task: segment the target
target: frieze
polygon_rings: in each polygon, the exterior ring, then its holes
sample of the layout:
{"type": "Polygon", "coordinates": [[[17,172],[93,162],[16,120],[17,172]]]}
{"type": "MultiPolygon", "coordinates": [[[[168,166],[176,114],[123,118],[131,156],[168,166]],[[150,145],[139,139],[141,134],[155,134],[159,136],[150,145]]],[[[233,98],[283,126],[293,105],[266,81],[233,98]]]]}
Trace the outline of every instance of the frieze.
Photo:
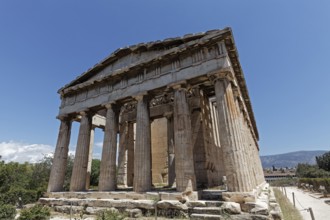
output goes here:
{"type": "Polygon", "coordinates": [[[160,105],[171,103],[174,101],[174,96],[171,92],[170,94],[166,94],[152,98],[149,103],[150,108],[151,107],[154,107],[160,105]]]}
{"type": "Polygon", "coordinates": [[[132,112],[136,110],[137,102],[135,101],[130,102],[126,103],[122,106],[121,111],[121,112],[126,113],[132,112]]]}

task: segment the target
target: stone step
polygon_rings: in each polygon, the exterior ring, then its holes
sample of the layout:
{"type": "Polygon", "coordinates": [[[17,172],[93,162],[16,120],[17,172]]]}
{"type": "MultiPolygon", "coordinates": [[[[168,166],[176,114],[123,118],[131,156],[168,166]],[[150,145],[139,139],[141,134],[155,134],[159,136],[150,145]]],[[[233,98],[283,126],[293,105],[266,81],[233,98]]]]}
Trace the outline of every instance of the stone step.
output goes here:
{"type": "Polygon", "coordinates": [[[220,215],[204,214],[193,214],[190,216],[190,220],[222,220],[226,219],[224,217],[220,215]]]}
{"type": "Polygon", "coordinates": [[[206,206],[209,207],[219,207],[223,205],[224,201],[219,201],[205,200],[206,206]]]}
{"type": "Polygon", "coordinates": [[[196,201],[189,201],[189,207],[214,207],[218,207],[222,206],[224,202],[223,201],[219,201],[205,200],[200,200],[196,201]]]}
{"type": "Polygon", "coordinates": [[[216,215],[220,214],[220,208],[218,207],[194,207],[191,211],[192,213],[197,214],[205,214],[216,215]]]}

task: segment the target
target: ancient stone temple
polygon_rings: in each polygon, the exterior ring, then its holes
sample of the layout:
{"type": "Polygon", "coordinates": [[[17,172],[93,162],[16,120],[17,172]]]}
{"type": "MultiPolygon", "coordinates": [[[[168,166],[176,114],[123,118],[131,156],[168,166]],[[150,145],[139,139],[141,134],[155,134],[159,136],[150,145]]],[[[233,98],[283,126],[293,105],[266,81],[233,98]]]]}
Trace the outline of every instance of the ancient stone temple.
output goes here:
{"type": "Polygon", "coordinates": [[[63,188],[72,121],[80,122],[80,126],[70,187],[70,191],[77,192],[88,190],[94,128],[102,128],[104,135],[98,191],[114,191],[119,187],[133,187],[133,192],[146,192],[151,190],[158,184],[174,188],[179,192],[201,189],[217,186],[226,186],[229,192],[250,192],[264,182],[263,173],[259,157],[258,133],[250,99],[231,29],[227,28],[222,30],[214,30],[203,33],[185,35],[181,37],[134,45],[116,50],[108,57],[60,89],[61,103],[58,118],[61,122],[48,188],[48,192],[61,192],[63,188]]]}

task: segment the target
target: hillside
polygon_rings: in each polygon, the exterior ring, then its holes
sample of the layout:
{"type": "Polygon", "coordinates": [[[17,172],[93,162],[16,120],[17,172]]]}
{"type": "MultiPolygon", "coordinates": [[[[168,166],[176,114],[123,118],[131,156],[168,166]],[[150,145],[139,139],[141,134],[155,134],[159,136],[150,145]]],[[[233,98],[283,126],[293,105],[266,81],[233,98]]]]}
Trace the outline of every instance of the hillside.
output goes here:
{"type": "Polygon", "coordinates": [[[282,154],[263,156],[261,156],[261,160],[262,162],[263,168],[270,168],[274,165],[276,167],[294,167],[299,163],[303,163],[316,164],[315,156],[318,156],[323,154],[328,151],[296,151],[298,152],[293,152],[282,154]]]}

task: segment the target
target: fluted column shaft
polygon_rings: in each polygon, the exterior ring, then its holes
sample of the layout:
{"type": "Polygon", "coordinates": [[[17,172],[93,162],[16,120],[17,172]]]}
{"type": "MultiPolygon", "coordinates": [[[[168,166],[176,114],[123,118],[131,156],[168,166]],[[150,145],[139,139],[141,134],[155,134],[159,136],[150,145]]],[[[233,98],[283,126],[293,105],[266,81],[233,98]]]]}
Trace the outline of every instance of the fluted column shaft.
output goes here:
{"type": "Polygon", "coordinates": [[[70,186],[70,191],[85,191],[86,189],[86,183],[87,171],[89,152],[90,138],[92,126],[92,116],[85,112],[82,112],[81,115],[82,115],[79,132],[77,145],[74,162],[70,186]]]}
{"type": "Polygon", "coordinates": [[[53,163],[49,180],[47,192],[56,192],[63,191],[63,186],[64,182],[67,163],[68,154],[71,132],[71,128],[72,122],[66,118],[62,118],[61,121],[56,147],[54,155],[53,163]]]}
{"type": "Polygon", "coordinates": [[[151,189],[151,128],[150,124],[149,111],[148,100],[146,96],[140,96],[136,97],[137,101],[138,101],[137,106],[136,129],[136,142],[134,160],[134,184],[133,188],[135,192],[143,192],[147,191],[151,189]]]}
{"type": "Polygon", "coordinates": [[[104,137],[102,155],[100,167],[99,188],[98,186],[99,191],[112,191],[116,189],[116,165],[117,143],[117,139],[118,123],[119,113],[117,109],[113,104],[108,104],[110,105],[106,105],[107,110],[106,119],[106,124],[105,126],[104,137]]]}
{"type": "Polygon", "coordinates": [[[127,186],[133,186],[134,168],[134,124],[132,123],[128,123],[128,136],[127,155],[127,186]]]}
{"type": "Polygon", "coordinates": [[[246,182],[244,168],[241,166],[245,166],[242,162],[242,154],[237,137],[237,124],[233,121],[233,117],[236,117],[236,115],[231,115],[236,113],[234,109],[236,107],[230,82],[225,78],[220,78],[215,80],[215,90],[217,106],[219,123],[219,131],[220,141],[223,152],[223,156],[225,167],[225,171],[227,179],[228,190],[230,191],[241,192],[246,190],[247,188],[244,183],[246,182]]]}
{"type": "Polygon", "coordinates": [[[194,170],[193,147],[192,141],[192,137],[191,116],[185,89],[181,88],[175,88],[174,95],[174,131],[175,153],[175,161],[176,183],[176,187],[177,191],[196,190],[196,179],[194,170]]]}

